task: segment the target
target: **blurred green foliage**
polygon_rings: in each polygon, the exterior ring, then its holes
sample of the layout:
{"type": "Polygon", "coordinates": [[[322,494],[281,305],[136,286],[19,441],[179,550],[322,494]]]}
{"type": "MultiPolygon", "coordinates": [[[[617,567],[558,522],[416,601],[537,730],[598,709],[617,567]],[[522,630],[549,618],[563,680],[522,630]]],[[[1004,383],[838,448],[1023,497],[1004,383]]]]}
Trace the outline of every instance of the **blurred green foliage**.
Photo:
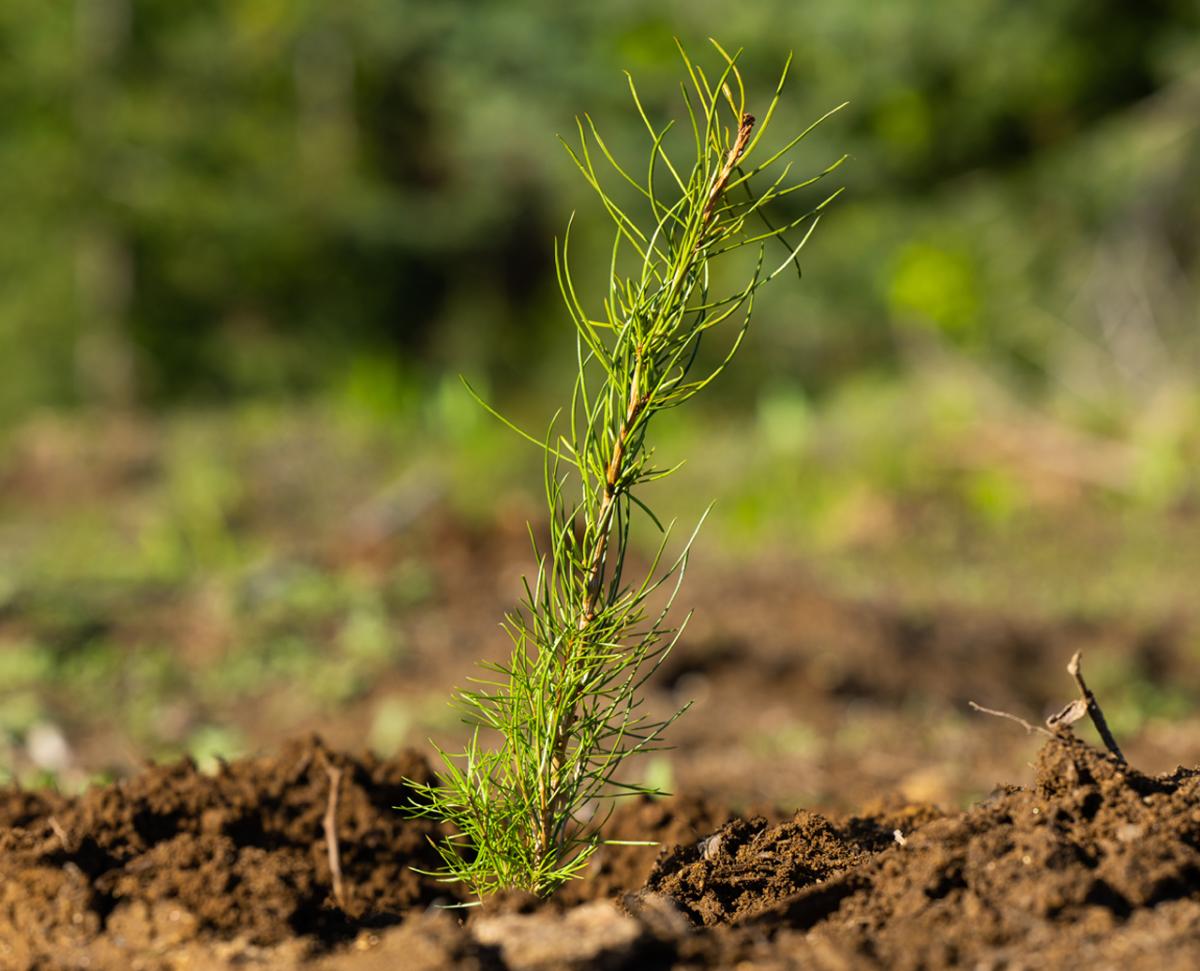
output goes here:
{"type": "MultiPolygon", "coordinates": [[[[543,418],[573,344],[553,279],[552,239],[579,208],[572,245],[580,278],[602,286],[608,241],[593,200],[554,138],[588,110],[622,159],[645,152],[620,72],[633,71],[651,115],[677,114],[675,34],[697,51],[710,33],[744,54],[747,78],[764,101],[787,51],[797,56],[775,129],[790,132],[844,99],[851,104],[805,141],[798,170],[817,169],[848,150],[845,192],[806,248],[804,282],[763,292],[752,339],[703,419],[663,425],[662,460],[696,457],[660,501],[691,523],[714,495],[723,497],[706,533],[727,552],[800,551],[823,582],[846,594],[1069,616],[1165,616],[1195,601],[1200,463],[1200,0],[1079,0],[790,4],[782,0],[616,0],[600,5],[531,0],[217,0],[203,5],[154,0],[4,0],[0,11],[0,609],[0,782],[41,727],[57,725],[126,769],[140,753],[230,754],[258,742],[265,726],[306,726],[377,700],[358,726],[382,750],[446,726],[442,691],[425,700],[403,682],[430,631],[406,626],[440,591],[428,549],[412,549],[375,574],[329,553],[361,525],[402,534],[443,502],[468,521],[524,523],[539,465],[462,392],[459,371],[516,418],[543,418]],[[98,414],[113,405],[136,409],[133,434],[98,414]],[[66,420],[41,412],[85,405],[66,420]]],[[[1088,663],[1120,735],[1181,712],[1187,699],[1146,663],[1115,657],[1088,663]]],[[[811,743],[799,724],[782,737],[794,749],[811,743]]],[[[846,731],[877,731],[849,711],[846,731]]]]}
{"type": "MultiPolygon", "coordinates": [[[[526,519],[537,516],[538,452],[513,449],[509,434],[462,424],[448,392],[384,425],[340,404],[254,404],[133,419],[94,416],[45,417],[27,424],[0,454],[0,750],[0,784],[14,774],[31,783],[37,733],[56,727],[80,751],[63,784],[82,785],[96,768],[125,772],[144,756],[233,754],[296,731],[340,725],[382,751],[456,729],[459,717],[445,702],[446,669],[505,644],[492,622],[518,586],[514,567],[527,567],[526,519]]],[[[904,383],[869,377],[843,383],[819,408],[796,391],[765,390],[755,415],[663,422],[659,443],[662,462],[695,457],[655,498],[689,524],[721,497],[700,538],[701,564],[780,563],[778,595],[786,596],[809,575],[851,602],[903,603],[916,610],[979,609],[992,616],[1147,625],[1194,617],[1195,578],[1200,572],[1200,517],[1180,507],[1178,491],[1141,493],[1160,468],[1195,468],[1200,459],[1200,396],[1157,398],[1132,427],[1114,426],[1110,440],[1087,436],[1054,413],[1035,414],[957,368],[904,383]]],[[[1152,650],[1131,642],[1107,669],[1089,646],[1090,677],[1129,732],[1174,713],[1200,690],[1193,678],[1165,681],[1152,650]]],[[[780,726],[783,748],[798,752],[811,742],[803,724],[780,726]]],[[[650,764],[644,781],[661,783],[664,764],[650,764]]]]}
{"type": "MultiPolygon", "coordinates": [[[[1032,383],[1066,385],[1085,398],[1159,384],[1165,374],[1194,365],[1200,229],[1200,134],[1200,5],[1194,0],[1050,0],[1037,4],[895,1],[886,5],[660,0],[569,5],[545,0],[342,0],[226,0],[195,6],[159,0],[8,0],[0,9],[0,91],[5,106],[0,154],[0,272],[1,421],[12,421],[37,405],[154,403],[335,388],[376,409],[400,408],[456,370],[490,375],[500,388],[533,356],[551,360],[571,344],[553,295],[551,241],[573,207],[591,205],[553,136],[589,110],[621,154],[643,136],[625,105],[622,69],[634,71],[653,113],[674,102],[675,34],[692,44],[711,34],[748,51],[745,66],[764,98],[787,49],[797,53],[782,132],[847,98],[851,107],[806,142],[801,166],[821,165],[849,149],[848,192],[810,252],[805,283],[766,298],[741,386],[770,387],[775,410],[800,388],[823,395],[853,371],[903,368],[937,348],[979,356],[1032,383]]],[[[580,260],[603,244],[579,237],[580,260]]]]}

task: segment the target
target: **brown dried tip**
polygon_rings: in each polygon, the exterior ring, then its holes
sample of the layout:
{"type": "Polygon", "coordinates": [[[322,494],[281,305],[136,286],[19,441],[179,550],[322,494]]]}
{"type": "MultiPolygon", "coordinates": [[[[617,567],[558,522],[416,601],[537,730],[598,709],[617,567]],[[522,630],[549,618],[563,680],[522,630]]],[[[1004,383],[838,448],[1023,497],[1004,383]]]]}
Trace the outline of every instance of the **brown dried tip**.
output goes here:
{"type": "Polygon", "coordinates": [[[743,113],[740,124],[739,133],[739,140],[744,150],[744,144],[748,136],[756,121],[756,117],[749,113],[743,113]]]}
{"type": "Polygon", "coordinates": [[[737,137],[727,156],[722,169],[712,187],[703,215],[705,224],[711,219],[718,200],[728,181],[730,175],[744,152],[749,141],[750,135],[756,120],[751,113],[743,113],[741,117],[737,137]]]}

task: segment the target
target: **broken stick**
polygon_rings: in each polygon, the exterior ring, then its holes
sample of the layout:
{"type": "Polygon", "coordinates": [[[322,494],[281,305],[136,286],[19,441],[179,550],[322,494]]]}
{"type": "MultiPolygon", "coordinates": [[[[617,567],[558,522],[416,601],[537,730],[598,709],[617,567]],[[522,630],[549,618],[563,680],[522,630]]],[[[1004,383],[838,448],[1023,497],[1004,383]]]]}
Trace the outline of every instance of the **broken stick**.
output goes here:
{"type": "Polygon", "coordinates": [[[1085,715],[1089,716],[1106,748],[1122,764],[1128,763],[1110,730],[1102,710],[1095,696],[1084,680],[1081,668],[1081,652],[1077,651],[1072,657],[1067,669],[1074,679],[1080,691],[1080,697],[1070,703],[1059,712],[1047,719],[1047,726],[1053,730],[1069,726],[1080,719],[1085,715]]]}
{"type": "Polygon", "coordinates": [[[330,782],[329,796],[323,822],[323,826],[332,881],[333,893],[339,907],[345,909],[344,891],[340,861],[340,852],[336,828],[336,820],[341,776],[343,771],[326,759],[321,758],[330,782]]]}

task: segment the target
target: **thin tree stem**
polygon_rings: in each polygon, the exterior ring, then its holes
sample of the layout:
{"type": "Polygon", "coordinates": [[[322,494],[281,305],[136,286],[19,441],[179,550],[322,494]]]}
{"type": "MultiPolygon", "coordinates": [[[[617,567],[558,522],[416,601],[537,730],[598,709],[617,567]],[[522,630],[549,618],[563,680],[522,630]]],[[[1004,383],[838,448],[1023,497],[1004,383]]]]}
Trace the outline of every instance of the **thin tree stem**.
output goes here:
{"type": "MultiPolygon", "coordinates": [[[[588,562],[585,606],[578,623],[581,632],[594,619],[600,595],[603,565],[607,550],[613,511],[623,473],[622,462],[625,457],[629,437],[637,420],[648,403],[648,398],[641,392],[640,383],[643,371],[643,350],[640,346],[635,352],[635,367],[630,386],[626,415],[615,439],[612,455],[607,466],[602,498],[597,519],[597,539],[588,562]]],[[[738,132],[721,169],[714,180],[701,218],[701,227],[688,258],[681,262],[680,269],[673,283],[673,290],[677,288],[703,246],[706,231],[711,223],[722,193],[747,146],[755,121],[754,115],[746,113],[741,116],[738,132]]]]}
{"type": "MultiPolygon", "coordinates": [[[[603,589],[604,568],[612,529],[614,513],[626,471],[625,463],[629,455],[629,441],[636,425],[649,403],[649,397],[642,389],[644,373],[644,346],[638,346],[634,353],[634,370],[630,382],[625,414],[614,439],[612,453],[606,466],[599,507],[595,522],[595,541],[587,560],[585,572],[585,600],[577,624],[580,636],[567,646],[565,661],[569,662],[569,653],[586,639],[586,630],[596,617],[603,589]]],[[[742,114],[735,140],[712,184],[701,218],[696,240],[672,283],[671,292],[673,297],[701,251],[722,194],[748,143],[755,121],[754,115],[742,114]]],[[[561,808],[562,789],[560,774],[576,717],[576,703],[567,705],[554,747],[554,784],[560,795],[550,800],[542,789],[538,815],[538,851],[543,854],[551,850],[551,822],[561,808]]]]}
{"type": "Polygon", "coordinates": [[[601,591],[604,560],[606,556],[613,514],[624,472],[623,463],[634,426],[648,402],[648,398],[641,392],[642,352],[640,348],[635,351],[635,366],[630,385],[626,414],[614,441],[613,451],[606,468],[601,501],[596,520],[596,542],[589,557],[586,575],[586,600],[577,625],[582,632],[594,618],[601,591]]]}

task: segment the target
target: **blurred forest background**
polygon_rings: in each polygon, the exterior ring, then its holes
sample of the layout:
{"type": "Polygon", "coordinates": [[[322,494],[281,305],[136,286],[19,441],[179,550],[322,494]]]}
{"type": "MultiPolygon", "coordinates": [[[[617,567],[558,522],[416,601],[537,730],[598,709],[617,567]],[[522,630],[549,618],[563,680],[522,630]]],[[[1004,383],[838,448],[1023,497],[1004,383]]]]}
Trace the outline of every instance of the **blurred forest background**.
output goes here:
{"type": "MultiPolygon", "coordinates": [[[[4,514],[0,542],[0,726],[11,747],[0,768],[124,765],[137,753],[235,751],[264,736],[231,715],[233,706],[304,678],[319,695],[271,724],[307,725],[369,698],[355,730],[385,748],[430,719],[372,693],[399,650],[395,619],[439,590],[435,558],[402,530],[438,516],[508,535],[539,516],[537,463],[466,397],[459,372],[504,409],[540,428],[567,391],[574,346],[553,278],[553,240],[576,210],[576,274],[603,284],[609,228],[554,135],[572,135],[577,113],[590,112],[618,156],[643,164],[647,146],[621,71],[631,71],[653,116],[679,115],[677,36],[700,58],[710,33],[743,55],[752,106],[767,101],[787,52],[795,52],[790,89],[773,125],[777,139],[849,101],[796,150],[797,171],[814,173],[848,152],[836,177],[848,187],[805,249],[803,281],[781,278],[764,296],[742,357],[707,400],[663,429],[663,449],[691,463],[665,504],[687,515],[720,496],[710,556],[783,554],[847,595],[966,601],[1003,612],[1177,614],[1197,573],[1190,528],[1200,505],[1200,6],[1193,0],[843,4],[447,0],[229,0],[194,6],[159,0],[7,0],[0,8],[0,212],[0,436],[4,514]],[[111,705],[103,732],[85,707],[111,705]],[[100,732],[93,758],[78,754],[88,732],[100,732]],[[373,561],[385,535],[400,550],[373,561]]],[[[1131,720],[1169,709],[1154,673],[1135,658],[1109,678],[1147,684],[1131,720]]]]}

